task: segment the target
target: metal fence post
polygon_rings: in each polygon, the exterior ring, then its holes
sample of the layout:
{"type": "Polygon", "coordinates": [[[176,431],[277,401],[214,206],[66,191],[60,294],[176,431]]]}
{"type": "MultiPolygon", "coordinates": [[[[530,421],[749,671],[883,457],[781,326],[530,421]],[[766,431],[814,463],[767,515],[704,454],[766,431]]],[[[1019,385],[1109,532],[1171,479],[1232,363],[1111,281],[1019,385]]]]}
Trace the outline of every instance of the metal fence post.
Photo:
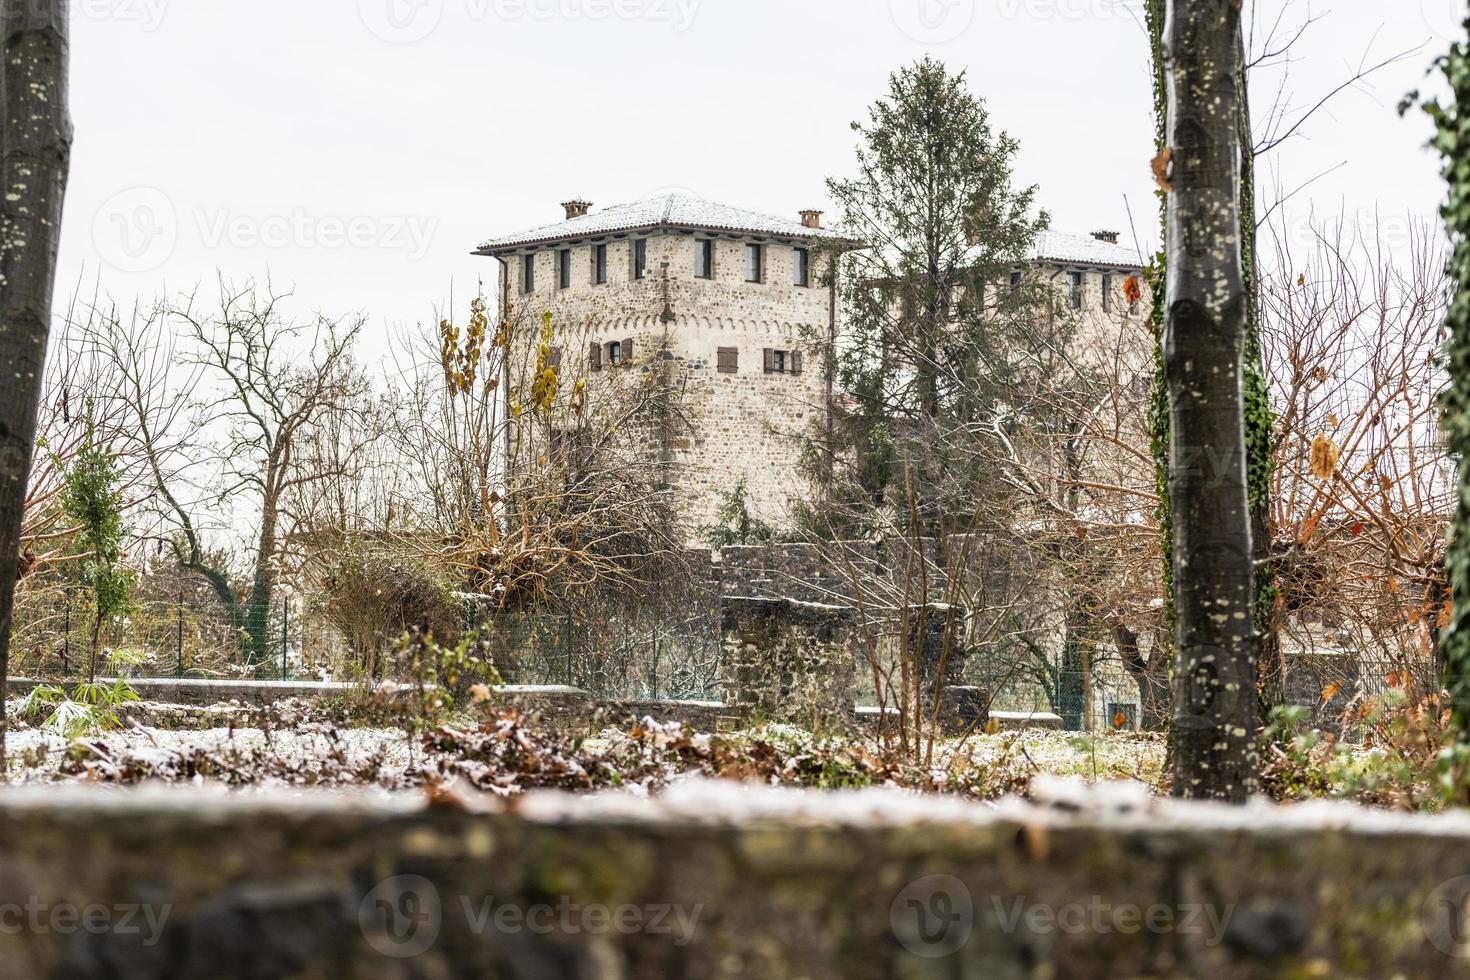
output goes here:
{"type": "Polygon", "coordinates": [[[178,677],[182,678],[185,672],[183,648],[184,622],[184,594],[182,588],[178,595],[177,616],[176,665],[176,672],[178,677]]]}
{"type": "Polygon", "coordinates": [[[283,598],[283,609],[281,656],[281,678],[284,682],[288,678],[288,664],[287,653],[289,618],[289,600],[283,598]]]}
{"type": "Polygon", "coordinates": [[[566,683],[568,687],[574,686],[574,668],[572,616],[570,613],[564,617],[564,624],[566,659],[566,683]]]}

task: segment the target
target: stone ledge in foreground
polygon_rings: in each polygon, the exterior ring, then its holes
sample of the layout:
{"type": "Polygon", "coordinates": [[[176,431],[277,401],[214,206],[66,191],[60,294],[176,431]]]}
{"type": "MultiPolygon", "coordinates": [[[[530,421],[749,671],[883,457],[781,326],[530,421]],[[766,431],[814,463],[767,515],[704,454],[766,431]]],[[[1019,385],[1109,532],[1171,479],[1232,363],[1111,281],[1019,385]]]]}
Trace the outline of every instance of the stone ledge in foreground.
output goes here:
{"type": "Polygon", "coordinates": [[[1045,792],[1055,799],[1044,806],[1009,800],[996,807],[882,791],[830,795],[689,782],[659,801],[533,794],[513,809],[453,798],[427,809],[419,796],[288,792],[239,795],[184,789],[21,788],[0,792],[0,975],[7,977],[213,977],[217,976],[582,978],[723,977],[894,978],[1145,976],[1455,976],[1467,971],[1459,919],[1470,884],[1470,816],[1399,816],[1328,803],[1287,809],[1158,803],[1127,790],[1045,792]]]}

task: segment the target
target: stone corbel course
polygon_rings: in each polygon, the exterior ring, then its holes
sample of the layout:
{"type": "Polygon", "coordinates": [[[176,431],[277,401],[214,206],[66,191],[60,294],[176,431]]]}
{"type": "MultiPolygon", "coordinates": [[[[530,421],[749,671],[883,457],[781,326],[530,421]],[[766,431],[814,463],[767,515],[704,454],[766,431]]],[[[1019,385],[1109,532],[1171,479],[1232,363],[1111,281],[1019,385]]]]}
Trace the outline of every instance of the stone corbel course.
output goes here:
{"type": "Polygon", "coordinates": [[[461,799],[330,794],[240,795],[185,789],[116,793],[81,787],[0,792],[0,976],[29,978],[208,977],[410,978],[888,978],[1465,976],[1469,951],[1462,928],[1470,871],[1470,816],[1392,816],[1329,803],[1279,808],[1160,803],[1128,791],[1055,793],[1053,803],[1004,802],[998,807],[879,791],[837,795],[685,783],[660,801],[534,794],[510,810],[461,799]]]}

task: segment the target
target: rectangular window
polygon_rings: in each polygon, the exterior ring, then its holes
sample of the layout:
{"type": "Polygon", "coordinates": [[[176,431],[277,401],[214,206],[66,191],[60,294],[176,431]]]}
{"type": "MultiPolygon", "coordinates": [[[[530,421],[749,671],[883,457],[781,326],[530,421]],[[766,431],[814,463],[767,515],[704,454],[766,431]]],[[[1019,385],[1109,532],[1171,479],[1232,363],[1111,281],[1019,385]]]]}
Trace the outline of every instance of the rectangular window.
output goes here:
{"type": "Polygon", "coordinates": [[[571,250],[563,249],[558,252],[558,284],[560,289],[569,289],[571,285],[571,250]]]}
{"type": "Polygon", "coordinates": [[[535,253],[523,256],[523,280],[522,287],[524,293],[530,293],[534,292],[535,286],[535,253]]]}
{"type": "Polygon", "coordinates": [[[1103,274],[1101,280],[1101,299],[1102,309],[1104,313],[1110,313],[1112,310],[1112,300],[1113,278],[1112,274],[1103,274]]]}
{"type": "Polygon", "coordinates": [[[607,362],[610,366],[615,367],[620,366],[623,362],[622,343],[615,341],[606,345],[607,362]]]}
{"type": "Polygon", "coordinates": [[[986,283],[982,277],[977,277],[974,282],[973,290],[974,296],[974,303],[976,312],[984,312],[986,305],[986,283]]]}
{"type": "Polygon", "coordinates": [[[738,374],[738,348],[730,347],[722,347],[717,349],[717,369],[719,373],[738,374]]]}
{"type": "Polygon", "coordinates": [[[1018,271],[1014,271],[1010,274],[1009,283],[1010,288],[1013,292],[1019,288],[1022,282],[1022,273],[1018,271]]]}
{"type": "Polygon", "coordinates": [[[748,244],[746,248],[746,282],[758,283],[763,281],[763,246],[758,244],[748,244]]]}
{"type": "Polygon", "coordinates": [[[647,269],[647,239],[636,239],[632,244],[632,274],[634,279],[639,280],[645,278],[647,269]]]}
{"type": "Polygon", "coordinates": [[[810,285],[810,257],[808,248],[798,247],[793,250],[794,266],[793,285],[805,287],[810,285]]]}
{"type": "Polygon", "coordinates": [[[763,353],[763,368],[765,374],[780,373],[788,373],[799,376],[802,372],[802,355],[800,351],[791,350],[765,349],[763,353]]]}
{"type": "Polygon", "coordinates": [[[607,244],[601,244],[594,247],[594,282],[599,285],[607,283],[607,244]]]}
{"type": "Polygon", "coordinates": [[[1083,308],[1083,273],[1079,271],[1070,271],[1068,275],[1068,294],[1070,309],[1079,310],[1083,308]]]}
{"type": "Polygon", "coordinates": [[[694,270],[696,277],[706,279],[713,279],[714,244],[713,240],[695,240],[695,247],[694,270]]]}

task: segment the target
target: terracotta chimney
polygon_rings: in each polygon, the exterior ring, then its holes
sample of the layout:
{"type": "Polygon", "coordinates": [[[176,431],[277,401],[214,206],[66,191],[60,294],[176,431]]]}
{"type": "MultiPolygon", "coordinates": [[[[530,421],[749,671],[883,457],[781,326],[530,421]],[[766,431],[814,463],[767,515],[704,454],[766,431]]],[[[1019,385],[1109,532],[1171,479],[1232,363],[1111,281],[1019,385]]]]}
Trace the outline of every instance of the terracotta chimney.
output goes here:
{"type": "Polygon", "coordinates": [[[1119,241],[1120,233],[1116,231],[1104,230],[1098,230],[1091,233],[1094,238],[1101,241],[1116,245],[1119,241]]]}
{"type": "Polygon", "coordinates": [[[823,212],[819,210],[813,210],[809,209],[800,211],[801,222],[804,227],[815,229],[820,229],[823,212]]]}
{"type": "Polygon", "coordinates": [[[589,213],[592,203],[581,199],[574,199],[561,203],[565,210],[566,219],[571,219],[585,216],[589,213]]]}

